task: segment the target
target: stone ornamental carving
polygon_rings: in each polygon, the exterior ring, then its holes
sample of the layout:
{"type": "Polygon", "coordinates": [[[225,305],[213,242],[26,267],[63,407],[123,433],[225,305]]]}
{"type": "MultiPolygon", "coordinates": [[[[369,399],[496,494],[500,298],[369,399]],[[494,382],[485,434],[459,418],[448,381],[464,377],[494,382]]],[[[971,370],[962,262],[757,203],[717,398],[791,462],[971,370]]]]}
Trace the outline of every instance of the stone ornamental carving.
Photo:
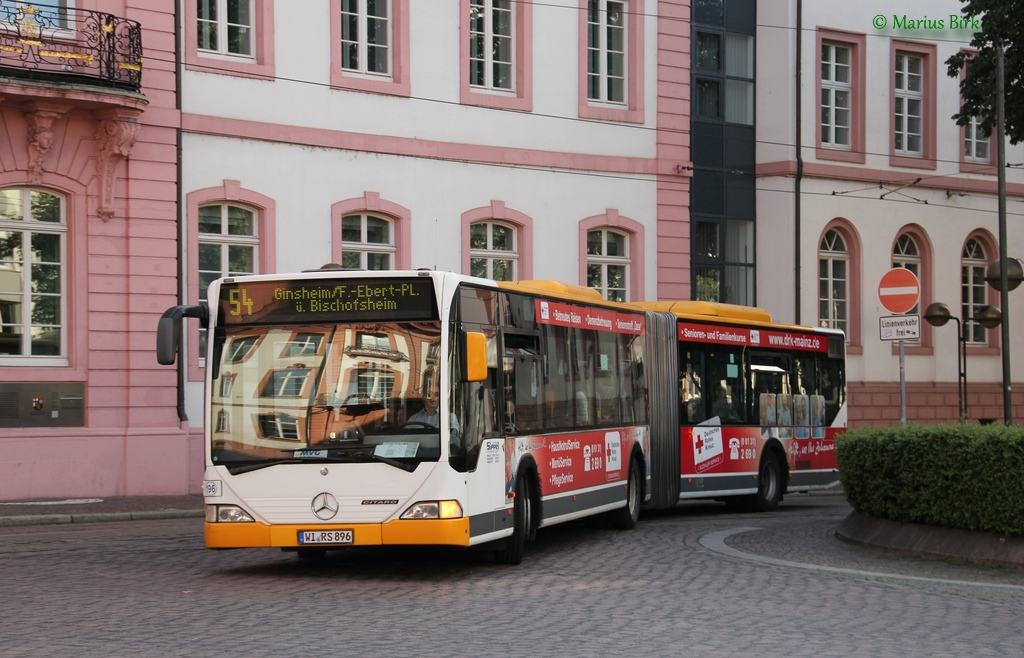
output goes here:
{"type": "Polygon", "coordinates": [[[97,213],[105,222],[114,215],[113,203],[114,195],[115,169],[121,160],[128,157],[138,136],[139,124],[134,120],[100,119],[95,134],[97,146],[97,171],[100,189],[100,202],[97,213]]]}
{"type": "Polygon", "coordinates": [[[28,147],[30,180],[32,184],[40,184],[43,174],[43,161],[53,145],[53,122],[61,115],[56,112],[46,111],[26,112],[28,127],[28,147]]]}

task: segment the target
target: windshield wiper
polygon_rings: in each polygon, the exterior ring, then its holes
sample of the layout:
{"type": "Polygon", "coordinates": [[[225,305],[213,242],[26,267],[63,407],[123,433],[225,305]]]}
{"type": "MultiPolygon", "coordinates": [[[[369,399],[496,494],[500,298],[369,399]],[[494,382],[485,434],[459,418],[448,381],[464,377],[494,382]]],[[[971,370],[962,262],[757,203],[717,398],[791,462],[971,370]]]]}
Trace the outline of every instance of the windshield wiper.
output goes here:
{"type": "Polygon", "coordinates": [[[345,455],[350,455],[357,456],[377,461],[411,472],[416,470],[418,464],[409,464],[390,458],[375,454],[365,450],[348,450],[345,455]]]}
{"type": "Polygon", "coordinates": [[[309,460],[293,458],[287,458],[256,462],[250,462],[238,465],[226,465],[228,472],[234,475],[250,472],[277,465],[283,464],[302,463],[309,460]]]}
{"type": "Polygon", "coordinates": [[[286,458],[255,462],[249,462],[237,465],[225,465],[230,474],[236,475],[259,470],[269,467],[284,464],[311,463],[348,463],[363,460],[371,460],[381,462],[409,472],[414,472],[418,464],[409,464],[364,450],[347,450],[340,454],[335,454],[325,458],[286,458]]]}

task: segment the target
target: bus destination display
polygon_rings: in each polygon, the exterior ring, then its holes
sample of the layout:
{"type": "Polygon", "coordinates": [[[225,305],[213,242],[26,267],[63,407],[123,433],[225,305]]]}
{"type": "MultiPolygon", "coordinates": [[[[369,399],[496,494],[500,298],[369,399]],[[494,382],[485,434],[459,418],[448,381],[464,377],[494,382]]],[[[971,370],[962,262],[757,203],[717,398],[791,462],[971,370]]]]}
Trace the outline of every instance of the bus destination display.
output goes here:
{"type": "Polygon", "coordinates": [[[220,324],[253,324],[306,322],[327,323],[358,320],[388,321],[433,320],[438,319],[432,279],[424,277],[396,279],[292,280],[237,282],[221,285],[219,305],[220,324]]]}

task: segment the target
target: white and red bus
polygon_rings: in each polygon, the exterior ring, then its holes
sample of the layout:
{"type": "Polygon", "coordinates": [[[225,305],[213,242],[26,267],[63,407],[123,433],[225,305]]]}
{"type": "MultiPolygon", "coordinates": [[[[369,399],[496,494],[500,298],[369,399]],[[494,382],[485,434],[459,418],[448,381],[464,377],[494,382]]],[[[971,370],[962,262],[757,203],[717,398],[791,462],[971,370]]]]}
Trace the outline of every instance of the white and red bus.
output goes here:
{"type": "Polygon", "coordinates": [[[160,363],[174,363],[182,317],[198,317],[207,329],[205,540],[209,548],[276,547],[310,558],[347,546],[390,545],[487,546],[501,563],[520,563],[525,541],[549,525],[603,513],[614,527],[633,528],[642,506],[665,507],[689,497],[728,498],[771,509],[785,491],[828,485],[837,480],[832,447],[839,416],[792,427],[779,424],[780,410],[804,396],[810,405],[824,395],[804,381],[832,367],[842,386],[842,335],[814,329],[782,328],[763,318],[725,317],[733,307],[711,305],[716,314],[687,319],[681,308],[605,302],[596,291],[547,281],[495,282],[449,273],[422,271],[355,272],[330,269],[295,274],[230,277],[213,282],[208,297],[215,306],[174,306],[161,319],[156,346],[160,363]],[[768,387],[776,422],[764,430],[756,424],[753,391],[768,387]],[[711,385],[730,386],[728,398],[742,413],[727,416],[710,407],[711,385]],[[723,338],[694,340],[693,327],[715,327],[723,338]],[[778,336],[779,347],[757,343],[757,334],[778,336]],[[813,338],[826,348],[800,351],[813,338]]]}
{"type": "MultiPolygon", "coordinates": [[[[694,301],[632,304],[660,316],[663,311],[675,316],[670,328],[676,346],[673,353],[664,341],[655,340],[649,351],[660,355],[656,363],[677,364],[672,376],[677,387],[678,433],[671,439],[668,432],[653,432],[665,441],[652,444],[654,506],[673,504],[680,499],[716,498],[740,508],[761,511],[773,510],[786,492],[804,492],[832,487],[838,483],[834,438],[846,429],[845,382],[845,336],[838,330],[775,324],[767,312],[758,308],[694,301]]],[[[667,416],[672,410],[663,409],[651,416],[667,416]]],[[[650,330],[655,326],[653,318],[647,322],[650,330]]]]}

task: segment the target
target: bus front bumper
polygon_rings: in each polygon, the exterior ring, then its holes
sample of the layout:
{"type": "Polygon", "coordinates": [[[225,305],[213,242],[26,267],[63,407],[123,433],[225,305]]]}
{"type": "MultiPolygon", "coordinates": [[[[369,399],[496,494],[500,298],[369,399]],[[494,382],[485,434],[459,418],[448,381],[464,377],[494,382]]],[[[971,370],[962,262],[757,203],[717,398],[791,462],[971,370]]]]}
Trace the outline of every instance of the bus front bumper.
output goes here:
{"type": "Polygon", "coordinates": [[[205,522],[204,529],[205,544],[207,548],[216,549],[270,547],[291,548],[341,548],[351,546],[428,545],[468,546],[470,538],[469,519],[464,517],[457,519],[431,520],[395,520],[381,524],[285,524],[271,525],[257,522],[217,523],[205,522]],[[303,544],[299,542],[300,533],[311,531],[321,532],[338,531],[352,531],[352,542],[344,544],[303,544]]]}

